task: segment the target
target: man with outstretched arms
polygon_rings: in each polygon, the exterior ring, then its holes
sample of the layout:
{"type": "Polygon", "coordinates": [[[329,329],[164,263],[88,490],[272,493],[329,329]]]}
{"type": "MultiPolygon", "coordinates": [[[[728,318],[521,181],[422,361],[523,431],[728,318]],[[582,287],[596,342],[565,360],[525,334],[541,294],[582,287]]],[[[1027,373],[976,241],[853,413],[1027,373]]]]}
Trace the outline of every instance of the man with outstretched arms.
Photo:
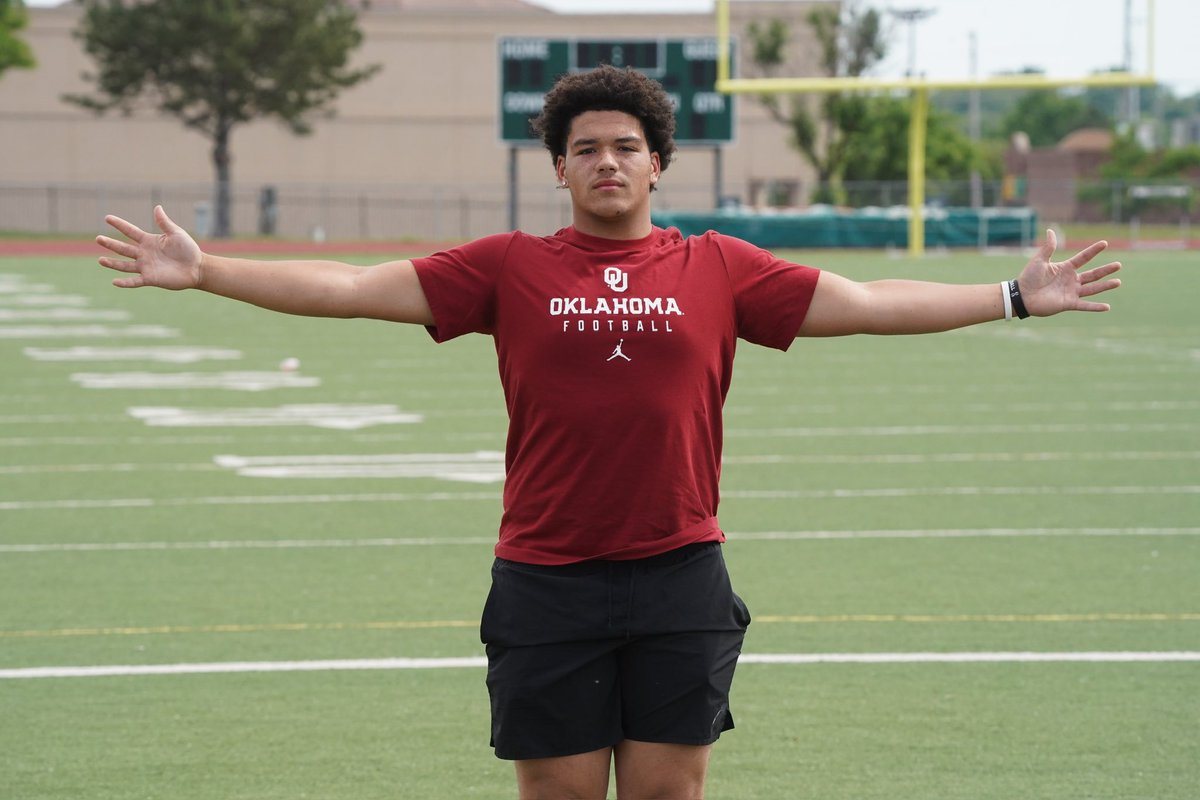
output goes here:
{"type": "Polygon", "coordinates": [[[1095,243],[1063,262],[1052,261],[1056,245],[1052,231],[1016,280],[973,286],[886,279],[862,283],[780,259],[741,240],[715,233],[688,238],[651,225],[651,193],[672,160],[674,121],[670,101],[660,85],[632,70],[605,67],[559,80],[535,125],[551,155],[558,184],[570,192],[574,224],[549,237],[514,232],[490,236],[434,255],[364,268],[328,261],[282,262],[231,259],[206,254],[159,206],[153,212],[159,235],[112,216],[107,219],[125,238],[99,237],[102,265],[120,271],[116,286],[200,289],[281,312],[325,317],[363,317],[424,325],[437,342],[474,332],[494,337],[509,418],[503,512],[481,632],[487,650],[493,745],[498,757],[514,760],[521,798],[605,798],[613,765],[619,796],[631,798],[702,798],[712,743],[733,725],[727,695],[750,614],[731,588],[720,550],[724,537],[717,518],[722,416],[737,338],[785,351],[797,337],[937,332],[1006,318],[1109,309],[1089,298],[1118,286],[1116,262],[1083,270],[1107,245],[1095,243]]]}

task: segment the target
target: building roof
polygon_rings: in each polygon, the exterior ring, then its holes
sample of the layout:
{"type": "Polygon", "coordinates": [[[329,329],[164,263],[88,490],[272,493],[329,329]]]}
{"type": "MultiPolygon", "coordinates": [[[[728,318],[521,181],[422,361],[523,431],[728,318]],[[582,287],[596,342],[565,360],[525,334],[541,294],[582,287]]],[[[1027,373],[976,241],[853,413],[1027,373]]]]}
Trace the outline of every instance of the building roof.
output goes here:
{"type": "Polygon", "coordinates": [[[1115,141],[1115,137],[1111,130],[1099,128],[1083,128],[1070,133],[1058,143],[1057,149],[1062,150],[1082,152],[1107,152],[1111,150],[1115,141]]]}

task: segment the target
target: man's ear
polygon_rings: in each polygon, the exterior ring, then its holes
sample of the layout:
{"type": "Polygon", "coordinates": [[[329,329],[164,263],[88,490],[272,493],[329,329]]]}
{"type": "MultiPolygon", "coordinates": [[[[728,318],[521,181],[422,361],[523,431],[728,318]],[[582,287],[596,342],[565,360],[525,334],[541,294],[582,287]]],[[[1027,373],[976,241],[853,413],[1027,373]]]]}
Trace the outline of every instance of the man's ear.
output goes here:
{"type": "Polygon", "coordinates": [[[561,184],[566,182],[565,167],[565,156],[560,155],[555,158],[555,172],[557,181],[561,184]]]}
{"type": "Polygon", "coordinates": [[[655,184],[661,174],[661,161],[658,152],[653,152],[650,154],[652,167],[652,171],[650,179],[651,185],[655,184]]]}

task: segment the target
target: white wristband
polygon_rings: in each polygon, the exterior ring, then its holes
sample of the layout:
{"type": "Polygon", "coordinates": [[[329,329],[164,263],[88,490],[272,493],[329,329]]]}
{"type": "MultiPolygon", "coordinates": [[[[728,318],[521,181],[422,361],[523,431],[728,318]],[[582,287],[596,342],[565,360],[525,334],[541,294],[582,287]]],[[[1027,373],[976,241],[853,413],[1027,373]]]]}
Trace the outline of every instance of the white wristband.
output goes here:
{"type": "Polygon", "coordinates": [[[1007,282],[1002,282],[998,285],[1000,286],[1004,307],[1004,319],[1007,321],[1012,319],[1013,313],[1013,308],[1008,286],[1007,282]]]}

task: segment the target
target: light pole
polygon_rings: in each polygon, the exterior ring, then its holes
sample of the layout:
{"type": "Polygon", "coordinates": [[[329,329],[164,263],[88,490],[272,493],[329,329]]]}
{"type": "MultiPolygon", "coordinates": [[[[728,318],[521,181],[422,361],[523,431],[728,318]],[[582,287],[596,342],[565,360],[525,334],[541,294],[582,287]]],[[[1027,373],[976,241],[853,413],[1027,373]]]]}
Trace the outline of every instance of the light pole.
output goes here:
{"type": "Polygon", "coordinates": [[[887,10],[889,14],[908,24],[908,62],[907,77],[915,77],[916,67],[916,42],[915,35],[916,23],[933,15],[937,9],[912,7],[914,8],[900,9],[891,8],[887,10]]]}

